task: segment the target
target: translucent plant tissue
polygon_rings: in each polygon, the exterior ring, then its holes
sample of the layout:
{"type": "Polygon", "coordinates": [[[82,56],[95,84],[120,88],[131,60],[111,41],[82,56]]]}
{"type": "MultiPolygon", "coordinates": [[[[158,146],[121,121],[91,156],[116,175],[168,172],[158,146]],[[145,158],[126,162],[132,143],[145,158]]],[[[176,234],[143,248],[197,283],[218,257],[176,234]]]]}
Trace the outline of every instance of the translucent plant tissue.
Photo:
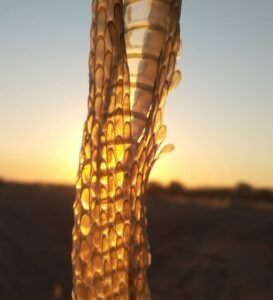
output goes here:
{"type": "Polygon", "coordinates": [[[74,205],[74,219],[72,261],[73,267],[73,299],[151,299],[147,278],[147,269],[151,261],[146,226],[146,206],[143,196],[146,189],[150,172],[157,158],[173,149],[172,145],[161,146],[166,136],[166,127],[163,123],[163,111],[168,92],[178,84],[181,76],[176,67],[176,60],[181,45],[179,24],[181,5],[181,0],[122,0],[102,1],[94,0],[92,6],[91,46],[89,62],[89,72],[90,84],[88,102],[88,114],[84,128],[76,186],[77,190],[74,205]]]}

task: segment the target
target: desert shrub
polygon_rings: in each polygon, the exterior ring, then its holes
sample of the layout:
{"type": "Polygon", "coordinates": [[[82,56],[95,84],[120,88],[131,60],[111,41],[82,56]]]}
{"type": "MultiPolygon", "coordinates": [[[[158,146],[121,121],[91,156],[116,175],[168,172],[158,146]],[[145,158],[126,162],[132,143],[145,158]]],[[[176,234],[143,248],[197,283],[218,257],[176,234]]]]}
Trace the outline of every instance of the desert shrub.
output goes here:
{"type": "Polygon", "coordinates": [[[172,196],[180,195],[184,192],[184,188],[182,184],[178,182],[174,181],[173,183],[172,181],[167,189],[168,194],[172,196]]]}
{"type": "Polygon", "coordinates": [[[238,194],[242,194],[243,195],[247,194],[247,195],[252,193],[253,192],[253,188],[250,184],[242,182],[241,182],[239,183],[238,183],[235,189],[238,194]]]}

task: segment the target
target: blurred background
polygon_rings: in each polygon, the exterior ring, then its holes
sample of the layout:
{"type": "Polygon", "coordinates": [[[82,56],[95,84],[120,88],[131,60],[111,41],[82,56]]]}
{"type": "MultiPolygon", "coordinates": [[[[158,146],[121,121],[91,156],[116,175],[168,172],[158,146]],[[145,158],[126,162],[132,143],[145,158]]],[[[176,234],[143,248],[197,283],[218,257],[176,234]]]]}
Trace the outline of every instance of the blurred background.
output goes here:
{"type": "MultiPolygon", "coordinates": [[[[273,294],[273,140],[272,136],[273,128],[273,4],[272,0],[208,1],[195,0],[183,2],[181,25],[183,51],[178,63],[183,75],[181,84],[168,97],[165,114],[165,122],[168,128],[167,142],[175,143],[176,149],[156,164],[151,175],[152,183],[147,194],[149,221],[148,227],[153,258],[149,274],[153,299],[222,300],[273,300],[273,294]]],[[[70,299],[71,279],[70,253],[71,245],[73,188],[84,122],[87,112],[89,34],[91,18],[90,1],[58,0],[38,1],[0,0],[0,179],[0,299],[70,299]]]]}

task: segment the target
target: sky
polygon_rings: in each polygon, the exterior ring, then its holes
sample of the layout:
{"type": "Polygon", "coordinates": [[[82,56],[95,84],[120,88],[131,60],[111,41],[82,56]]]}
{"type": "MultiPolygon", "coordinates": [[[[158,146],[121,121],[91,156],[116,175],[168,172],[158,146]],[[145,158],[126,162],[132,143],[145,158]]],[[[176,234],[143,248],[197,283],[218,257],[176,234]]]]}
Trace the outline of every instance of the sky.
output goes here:
{"type": "MultiPolygon", "coordinates": [[[[233,0],[229,1],[209,0],[185,0],[182,9],[181,27],[183,42],[183,50],[178,63],[183,75],[181,84],[168,96],[165,113],[165,123],[168,128],[167,142],[175,143],[176,150],[157,161],[150,178],[166,184],[173,180],[179,181],[188,186],[230,186],[243,181],[259,187],[273,187],[273,40],[272,36],[273,20],[273,0],[233,0]]],[[[60,0],[0,0],[0,177],[10,180],[51,183],[73,183],[76,174],[83,127],[87,112],[89,35],[91,18],[90,1],[60,0]]]]}

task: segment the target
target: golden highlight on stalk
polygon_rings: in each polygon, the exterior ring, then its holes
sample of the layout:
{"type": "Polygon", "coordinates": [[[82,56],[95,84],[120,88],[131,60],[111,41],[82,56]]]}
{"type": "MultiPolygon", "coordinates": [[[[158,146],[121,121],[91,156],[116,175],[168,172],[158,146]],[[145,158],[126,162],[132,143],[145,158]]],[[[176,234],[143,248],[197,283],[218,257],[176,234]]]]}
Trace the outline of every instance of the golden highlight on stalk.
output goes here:
{"type": "Polygon", "coordinates": [[[151,259],[146,228],[146,205],[143,197],[151,170],[157,158],[173,149],[172,145],[160,147],[166,135],[166,128],[162,120],[165,101],[169,90],[176,86],[180,80],[180,73],[176,68],[176,57],[180,50],[180,29],[179,22],[181,6],[181,0],[93,0],[92,10],[91,47],[89,63],[90,85],[88,103],[88,115],[85,123],[76,186],[77,190],[74,205],[74,219],[72,261],[73,267],[73,299],[79,300],[94,299],[151,299],[146,275],[151,259]]]}

